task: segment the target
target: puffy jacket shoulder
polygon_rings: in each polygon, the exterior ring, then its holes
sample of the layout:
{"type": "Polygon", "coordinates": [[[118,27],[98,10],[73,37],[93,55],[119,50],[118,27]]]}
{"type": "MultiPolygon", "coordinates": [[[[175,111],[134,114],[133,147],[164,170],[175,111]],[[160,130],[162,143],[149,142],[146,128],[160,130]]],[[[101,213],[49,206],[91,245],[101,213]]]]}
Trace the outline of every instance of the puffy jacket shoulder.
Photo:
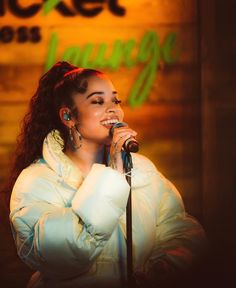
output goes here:
{"type": "Polygon", "coordinates": [[[156,199],[157,209],[159,212],[158,214],[165,212],[164,214],[180,213],[184,213],[184,205],[181,196],[179,192],[173,183],[169,180],[160,172],[152,161],[146,157],[140,154],[133,154],[134,174],[135,175],[135,169],[142,173],[137,173],[139,177],[134,177],[135,178],[140,178],[136,181],[145,181],[149,183],[151,189],[154,194],[156,199]]]}
{"type": "Polygon", "coordinates": [[[58,175],[44,163],[33,163],[28,167],[23,170],[19,176],[13,188],[11,199],[11,203],[10,207],[11,211],[17,208],[29,205],[35,202],[40,201],[44,201],[53,204],[57,206],[61,206],[62,202],[61,198],[57,193],[58,188],[58,184],[60,180],[58,175]]]}
{"type": "Polygon", "coordinates": [[[145,156],[141,154],[137,153],[131,153],[133,161],[134,166],[138,166],[138,167],[148,171],[151,170],[155,171],[156,169],[156,168],[153,162],[145,156]]]}

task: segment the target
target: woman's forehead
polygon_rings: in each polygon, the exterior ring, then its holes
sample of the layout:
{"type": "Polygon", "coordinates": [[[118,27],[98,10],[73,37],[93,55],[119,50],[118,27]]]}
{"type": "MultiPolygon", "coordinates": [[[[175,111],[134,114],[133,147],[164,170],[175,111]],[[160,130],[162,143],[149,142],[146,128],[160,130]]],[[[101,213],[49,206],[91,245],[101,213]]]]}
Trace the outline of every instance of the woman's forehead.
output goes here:
{"type": "Polygon", "coordinates": [[[111,81],[108,77],[92,76],[85,80],[86,82],[87,80],[87,89],[85,93],[77,93],[74,95],[74,99],[75,103],[80,104],[84,102],[92,96],[94,95],[97,96],[99,95],[104,97],[108,96],[107,97],[117,94],[116,90],[111,81]],[[99,93],[94,93],[97,92],[99,93]]]}
{"type": "Polygon", "coordinates": [[[88,90],[101,88],[109,88],[114,89],[114,86],[110,79],[104,74],[101,74],[101,77],[100,75],[98,76],[93,75],[87,79],[88,83],[88,90]]]}

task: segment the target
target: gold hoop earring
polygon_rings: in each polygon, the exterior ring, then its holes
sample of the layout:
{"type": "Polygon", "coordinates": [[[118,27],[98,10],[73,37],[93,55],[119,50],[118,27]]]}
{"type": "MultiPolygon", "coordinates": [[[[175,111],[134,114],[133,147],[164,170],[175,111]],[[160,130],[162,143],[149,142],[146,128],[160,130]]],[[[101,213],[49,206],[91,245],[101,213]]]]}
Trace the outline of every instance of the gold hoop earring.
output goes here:
{"type": "Polygon", "coordinates": [[[70,143],[72,147],[73,150],[77,150],[77,149],[81,148],[82,144],[82,137],[76,125],[75,125],[70,128],[69,129],[69,135],[70,143]],[[79,141],[79,146],[75,140],[74,135],[72,130],[74,129],[77,135],[78,135],[79,141]]]}

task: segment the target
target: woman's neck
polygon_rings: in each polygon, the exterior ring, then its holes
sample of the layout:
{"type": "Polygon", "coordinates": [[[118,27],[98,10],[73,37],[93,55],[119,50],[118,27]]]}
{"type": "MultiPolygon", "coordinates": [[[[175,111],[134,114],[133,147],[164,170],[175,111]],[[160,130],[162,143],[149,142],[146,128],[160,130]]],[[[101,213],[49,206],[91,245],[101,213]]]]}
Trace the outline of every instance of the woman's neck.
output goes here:
{"type": "Polygon", "coordinates": [[[67,148],[66,149],[65,153],[81,171],[84,175],[88,174],[91,168],[94,163],[103,163],[104,161],[104,156],[106,152],[105,150],[105,146],[103,144],[97,145],[99,144],[89,143],[83,143],[81,147],[79,149],[72,151],[69,147],[67,148]]]}

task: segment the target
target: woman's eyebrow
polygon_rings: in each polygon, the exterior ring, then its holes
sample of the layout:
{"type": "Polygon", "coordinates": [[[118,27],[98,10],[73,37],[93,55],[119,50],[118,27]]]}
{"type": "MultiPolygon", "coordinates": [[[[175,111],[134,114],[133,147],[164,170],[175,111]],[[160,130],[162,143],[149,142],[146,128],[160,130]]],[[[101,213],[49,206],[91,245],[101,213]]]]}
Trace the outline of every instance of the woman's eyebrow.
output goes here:
{"type": "MultiPolygon", "coordinates": [[[[93,92],[88,95],[87,95],[86,99],[87,99],[95,94],[104,95],[104,92],[100,91],[97,91],[93,92]]],[[[116,91],[112,91],[112,94],[116,94],[115,95],[119,93],[116,91]]]]}
{"type": "Polygon", "coordinates": [[[105,93],[101,91],[96,91],[94,92],[93,92],[88,95],[87,95],[86,99],[87,99],[95,94],[99,94],[100,95],[105,93]]]}

